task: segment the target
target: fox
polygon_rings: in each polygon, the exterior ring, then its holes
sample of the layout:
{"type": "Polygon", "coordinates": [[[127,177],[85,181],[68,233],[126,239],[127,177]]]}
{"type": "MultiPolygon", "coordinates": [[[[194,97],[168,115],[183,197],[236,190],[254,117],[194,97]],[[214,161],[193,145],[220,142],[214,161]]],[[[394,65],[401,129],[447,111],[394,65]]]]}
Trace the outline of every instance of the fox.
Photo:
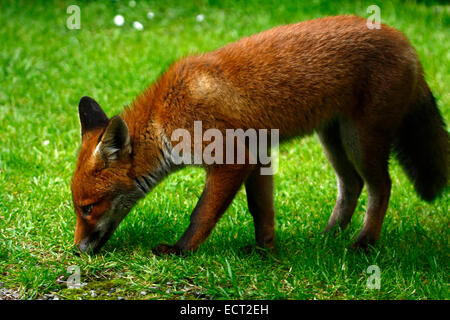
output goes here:
{"type": "MultiPolygon", "coordinates": [[[[337,198],[324,232],[340,231],[349,225],[364,185],[367,189],[367,207],[362,228],[351,248],[368,249],[379,239],[391,192],[391,181],[388,169],[390,154],[395,155],[421,198],[429,203],[446,191],[448,182],[450,142],[446,125],[424,76],[424,71],[417,53],[403,33],[382,23],[380,28],[368,28],[365,18],[351,15],[320,18],[276,27],[241,39],[210,52],[187,56],[175,62],[116,116],[109,118],[97,102],[88,96],[81,97],[78,107],[81,130],[81,146],[71,184],[72,198],[76,216],[74,243],[78,252],[95,253],[104,245],[137,202],[151,192],[155,186],[171,173],[188,164],[175,163],[172,153],[179,141],[171,139],[175,131],[181,128],[194,135],[194,122],[202,121],[202,130],[214,129],[224,132],[228,129],[278,129],[280,143],[296,137],[304,137],[315,133],[337,177],[337,198]]],[[[240,189],[244,184],[249,211],[253,218],[256,246],[271,249],[275,247],[274,175],[261,173],[267,165],[258,160],[248,161],[252,156],[248,143],[244,141],[245,163],[200,163],[206,172],[204,189],[190,217],[190,225],[175,244],[161,244],[152,250],[159,254],[181,254],[194,251],[205,241],[240,189]]],[[[193,143],[188,144],[188,156],[199,152],[193,143]]]]}

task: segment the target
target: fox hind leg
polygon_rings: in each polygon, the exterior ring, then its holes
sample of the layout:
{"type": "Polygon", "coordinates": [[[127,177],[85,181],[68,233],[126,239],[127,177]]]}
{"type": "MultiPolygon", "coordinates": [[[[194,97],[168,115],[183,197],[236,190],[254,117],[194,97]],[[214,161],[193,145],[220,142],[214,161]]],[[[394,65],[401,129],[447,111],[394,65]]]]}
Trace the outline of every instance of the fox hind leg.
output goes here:
{"type": "Polygon", "coordinates": [[[387,209],[390,195],[391,185],[388,169],[388,162],[391,143],[391,139],[389,133],[374,129],[369,129],[375,127],[370,127],[358,128],[350,123],[350,121],[346,121],[345,125],[341,125],[340,130],[344,148],[359,174],[363,179],[367,187],[368,196],[367,209],[365,215],[363,227],[356,241],[352,247],[358,247],[366,249],[368,245],[373,245],[379,237],[381,231],[382,225],[387,209]]]}
{"type": "Polygon", "coordinates": [[[342,142],[338,121],[334,121],[317,132],[326,156],[330,162],[337,176],[338,194],[336,202],[326,227],[325,232],[329,232],[338,226],[344,230],[349,223],[356,207],[359,196],[363,187],[363,181],[352,163],[348,158],[342,142]]]}

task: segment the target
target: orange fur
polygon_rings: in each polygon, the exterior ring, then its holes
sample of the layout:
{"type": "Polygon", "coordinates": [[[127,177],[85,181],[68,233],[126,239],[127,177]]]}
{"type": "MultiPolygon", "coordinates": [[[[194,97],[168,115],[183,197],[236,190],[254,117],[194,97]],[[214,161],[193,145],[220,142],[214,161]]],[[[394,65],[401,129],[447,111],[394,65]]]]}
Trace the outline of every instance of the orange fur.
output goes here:
{"type": "MultiPolygon", "coordinates": [[[[77,213],[76,244],[93,229],[98,218],[108,206],[102,207],[102,201],[110,202],[118,195],[133,189],[133,179],[155,171],[164,159],[164,137],[170,138],[172,131],[183,127],[193,133],[194,120],[202,120],[203,129],[216,128],[223,132],[227,129],[279,129],[281,140],[318,132],[332,163],[345,186],[342,192],[347,198],[338,201],[329,224],[329,229],[340,223],[344,228],[353,213],[355,197],[359,196],[362,178],[369,186],[371,204],[368,209],[365,226],[358,240],[358,245],[365,246],[378,238],[389,198],[390,182],[387,170],[387,161],[390,146],[403,122],[418,101],[430,94],[422,73],[422,67],[414,50],[404,35],[385,24],[381,29],[368,29],[364,19],[352,16],[337,16],[277,27],[253,36],[245,38],[209,53],[188,57],[175,63],[151,86],[138,97],[121,115],[128,128],[132,146],[131,154],[120,157],[109,164],[93,154],[103,130],[94,130],[85,135],[72,185],[74,202],[77,213]],[[79,208],[86,203],[98,203],[91,217],[83,217],[79,208]]],[[[244,181],[249,199],[250,210],[255,219],[256,234],[258,245],[273,246],[273,225],[272,177],[260,178],[253,171],[260,166],[244,165],[205,165],[208,174],[204,192],[191,218],[191,224],[176,246],[159,246],[160,252],[176,252],[195,249],[205,239],[244,181]]]]}

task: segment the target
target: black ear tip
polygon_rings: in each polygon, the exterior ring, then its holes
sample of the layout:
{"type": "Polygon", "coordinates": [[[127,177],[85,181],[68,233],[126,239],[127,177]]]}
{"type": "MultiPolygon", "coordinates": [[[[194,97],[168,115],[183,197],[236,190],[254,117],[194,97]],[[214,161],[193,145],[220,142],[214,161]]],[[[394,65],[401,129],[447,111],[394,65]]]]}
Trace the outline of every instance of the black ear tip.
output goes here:
{"type": "Polygon", "coordinates": [[[80,100],[78,110],[79,108],[79,113],[82,129],[82,133],[95,128],[102,127],[106,126],[108,122],[108,118],[98,103],[93,99],[87,96],[83,96],[80,100]]]}
{"type": "Polygon", "coordinates": [[[128,131],[128,127],[125,121],[118,115],[115,115],[117,116],[113,116],[110,120],[109,118],[109,126],[115,130],[119,130],[123,132],[126,131],[128,131]]]}
{"type": "Polygon", "coordinates": [[[80,100],[80,104],[81,104],[94,100],[88,96],[83,96],[80,100]]]}
{"type": "Polygon", "coordinates": [[[84,96],[80,99],[80,103],[84,101],[90,101],[94,100],[94,99],[88,96],[84,96]]]}
{"type": "Polygon", "coordinates": [[[99,106],[97,102],[92,98],[87,96],[83,96],[80,100],[79,105],[79,109],[90,108],[94,108],[98,106],[99,106]]]}
{"type": "Polygon", "coordinates": [[[113,116],[110,120],[110,122],[119,123],[123,122],[123,119],[118,115],[113,116]]]}

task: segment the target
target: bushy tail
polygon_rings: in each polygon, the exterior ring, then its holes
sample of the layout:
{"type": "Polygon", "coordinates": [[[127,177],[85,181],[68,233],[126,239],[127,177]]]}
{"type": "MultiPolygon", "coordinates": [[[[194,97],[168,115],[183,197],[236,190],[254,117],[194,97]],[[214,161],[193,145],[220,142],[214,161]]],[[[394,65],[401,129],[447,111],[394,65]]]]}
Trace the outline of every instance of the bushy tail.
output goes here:
{"type": "Polygon", "coordinates": [[[449,136],[443,119],[438,109],[431,91],[427,90],[429,94],[416,104],[405,118],[401,126],[394,145],[397,157],[400,163],[408,176],[414,184],[415,189],[422,198],[427,201],[431,201],[441,194],[447,186],[449,173],[450,149],[450,145],[449,136]]]}

